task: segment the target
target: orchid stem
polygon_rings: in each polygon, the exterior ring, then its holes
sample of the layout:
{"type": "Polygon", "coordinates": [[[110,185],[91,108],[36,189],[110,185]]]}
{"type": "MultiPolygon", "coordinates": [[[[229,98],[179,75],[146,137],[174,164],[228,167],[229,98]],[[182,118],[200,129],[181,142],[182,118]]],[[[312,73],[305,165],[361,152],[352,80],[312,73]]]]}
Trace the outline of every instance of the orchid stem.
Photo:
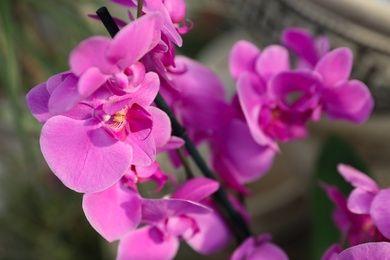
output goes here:
{"type": "Polygon", "coordinates": [[[142,15],[143,2],[145,1],[141,0],[138,0],[137,5],[137,18],[141,17],[142,15]]]}
{"type": "MultiPolygon", "coordinates": [[[[204,176],[211,179],[218,181],[201,156],[193,143],[188,136],[184,127],[179,123],[174,114],[165,101],[162,96],[158,93],[154,101],[155,101],[156,105],[167,114],[171,121],[173,135],[182,138],[185,142],[185,147],[204,176]]],[[[226,191],[220,187],[213,195],[214,199],[221,204],[234,223],[231,227],[236,234],[239,242],[241,242],[252,235],[247,223],[239,212],[234,208],[229,200],[226,191]]],[[[101,7],[96,12],[111,36],[114,37],[119,30],[119,29],[106,7],[101,7]]]]}
{"type": "Polygon", "coordinates": [[[194,175],[189,165],[189,163],[187,157],[186,157],[182,148],[179,148],[176,150],[179,156],[185,170],[186,175],[187,179],[190,179],[194,177],[194,175]]]}

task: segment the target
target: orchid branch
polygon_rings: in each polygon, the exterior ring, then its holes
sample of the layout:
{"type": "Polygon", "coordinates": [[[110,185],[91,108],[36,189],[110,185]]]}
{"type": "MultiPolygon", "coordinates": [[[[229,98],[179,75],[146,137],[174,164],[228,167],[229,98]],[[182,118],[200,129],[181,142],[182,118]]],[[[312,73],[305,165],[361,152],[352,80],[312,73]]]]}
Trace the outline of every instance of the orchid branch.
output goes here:
{"type": "MultiPolygon", "coordinates": [[[[188,136],[184,127],[179,123],[174,114],[160,94],[157,94],[155,101],[156,105],[167,114],[171,121],[172,127],[172,134],[183,139],[185,142],[185,147],[204,176],[211,179],[216,180],[217,179],[209,168],[188,136]]],[[[223,206],[224,210],[236,225],[230,225],[234,230],[239,241],[240,242],[251,236],[251,230],[242,216],[232,205],[229,200],[225,191],[220,187],[213,195],[214,199],[223,206]]],[[[119,32],[119,29],[106,7],[102,7],[95,11],[103,23],[112,38],[119,32]]],[[[137,2],[142,2],[143,0],[137,2]]]]}

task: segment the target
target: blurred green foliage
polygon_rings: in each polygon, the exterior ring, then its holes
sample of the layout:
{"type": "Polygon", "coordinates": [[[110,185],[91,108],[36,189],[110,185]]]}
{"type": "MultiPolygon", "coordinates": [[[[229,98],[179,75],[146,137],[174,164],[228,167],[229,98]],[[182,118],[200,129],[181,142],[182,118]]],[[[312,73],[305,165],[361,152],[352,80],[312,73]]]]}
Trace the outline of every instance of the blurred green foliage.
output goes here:
{"type": "Polygon", "coordinates": [[[69,51],[83,39],[93,34],[93,30],[89,27],[86,14],[82,12],[82,7],[92,13],[97,9],[99,2],[86,0],[77,1],[59,0],[0,0],[0,118],[1,122],[0,129],[0,259],[106,259],[108,250],[102,247],[102,240],[88,223],[81,209],[81,195],[67,189],[52,175],[43,160],[38,143],[41,126],[31,115],[25,103],[25,95],[34,86],[45,81],[52,75],[68,69],[67,60],[69,51]]]}

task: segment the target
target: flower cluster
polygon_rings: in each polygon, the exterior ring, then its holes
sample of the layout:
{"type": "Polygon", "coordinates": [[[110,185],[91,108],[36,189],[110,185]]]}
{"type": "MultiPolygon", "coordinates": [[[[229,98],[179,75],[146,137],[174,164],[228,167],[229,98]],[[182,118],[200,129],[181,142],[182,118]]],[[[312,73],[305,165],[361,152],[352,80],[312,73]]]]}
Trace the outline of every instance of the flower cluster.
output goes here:
{"type": "MultiPolygon", "coordinates": [[[[229,66],[232,76],[237,84],[237,93],[231,101],[227,101],[224,87],[220,79],[207,67],[186,57],[175,55],[175,45],[182,46],[181,34],[188,32],[193,27],[185,22],[186,8],[183,0],[144,0],[141,16],[135,20],[129,11],[130,23],[113,18],[120,31],[111,39],[100,35],[82,41],[69,55],[70,70],[53,76],[48,81],[33,88],[27,95],[27,103],[31,112],[43,125],[40,140],[42,153],[53,173],[69,188],[83,194],[83,210],[92,227],[109,242],[119,240],[118,259],[173,259],[182,240],[199,253],[208,254],[221,250],[229,243],[234,233],[234,228],[227,225],[226,216],[219,209],[221,202],[210,198],[223,184],[246,196],[250,193],[244,185],[262,177],[272,165],[275,154],[279,152],[278,141],[286,142],[308,135],[307,125],[311,120],[318,121],[323,111],[331,119],[342,119],[357,123],[365,122],[373,109],[373,101],[368,89],[361,81],[349,80],[352,64],[352,53],[347,47],[329,51],[326,38],[315,40],[305,30],[289,29],[283,33],[282,43],[298,56],[295,68],[290,63],[288,50],[282,46],[270,46],[261,51],[250,42],[240,41],[232,49],[229,66]],[[138,191],[138,183],[156,181],[159,191],[169,179],[156,160],[157,153],[168,152],[174,166],[180,166],[185,160],[174,151],[190,141],[196,144],[207,143],[210,151],[209,165],[219,177],[222,184],[209,178],[194,177],[177,186],[173,193],[158,199],[143,198],[138,191]],[[181,136],[172,136],[173,118],[188,130],[181,136]],[[161,95],[175,116],[157,107],[156,95],[161,95]]],[[[231,259],[287,259],[286,253],[270,242],[270,235],[255,237],[248,237],[233,255],[231,259]]],[[[377,187],[356,182],[358,200],[353,207],[359,212],[367,213],[369,208],[380,208],[380,204],[367,205],[369,196],[385,197],[377,187]]],[[[244,208],[233,195],[225,198],[241,216],[245,225],[249,218],[244,208]]],[[[138,0],[111,0],[130,9],[137,8],[138,0]]],[[[379,214],[372,218],[378,227],[386,224],[379,214]]]]}
{"type": "MultiPolygon", "coordinates": [[[[390,189],[381,189],[370,177],[348,165],[340,164],[338,170],[342,177],[355,188],[346,199],[336,187],[323,184],[323,187],[336,207],[333,214],[333,219],[343,236],[342,240],[347,242],[348,246],[355,246],[364,245],[368,248],[376,248],[379,250],[373,249],[369,249],[378,254],[378,259],[382,259],[379,256],[383,254],[379,248],[383,248],[384,251],[389,250],[390,246],[390,226],[388,220],[390,216],[390,210],[387,204],[390,198],[390,189]]],[[[334,251],[341,251],[341,246],[335,245],[328,250],[328,253],[334,251]]]]}

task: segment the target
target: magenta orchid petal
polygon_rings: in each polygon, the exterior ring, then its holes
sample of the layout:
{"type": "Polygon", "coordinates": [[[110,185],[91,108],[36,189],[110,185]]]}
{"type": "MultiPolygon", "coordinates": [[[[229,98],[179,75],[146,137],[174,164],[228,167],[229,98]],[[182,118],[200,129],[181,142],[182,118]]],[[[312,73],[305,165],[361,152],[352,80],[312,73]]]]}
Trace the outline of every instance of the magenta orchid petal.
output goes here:
{"type": "Polygon", "coordinates": [[[170,16],[169,12],[164,5],[162,1],[149,0],[145,0],[144,3],[144,10],[146,13],[155,12],[162,14],[163,18],[161,31],[171,40],[178,46],[181,47],[183,41],[174,24],[170,16]]]}
{"type": "Polygon", "coordinates": [[[316,64],[315,70],[321,74],[323,78],[323,84],[325,88],[331,87],[338,82],[344,80],[348,80],[352,67],[353,54],[350,49],[343,47],[344,48],[339,48],[332,51],[323,56],[320,61],[316,64]]]}
{"type": "Polygon", "coordinates": [[[217,133],[213,140],[212,159],[215,169],[221,169],[216,172],[222,176],[223,176],[223,180],[233,184],[230,179],[232,178],[239,183],[244,184],[255,180],[263,176],[271,167],[275,154],[274,150],[267,146],[261,146],[254,141],[246,124],[239,120],[233,120],[226,128],[217,133]],[[241,149],[244,145],[245,149],[241,149]]]}
{"type": "Polygon", "coordinates": [[[341,174],[343,178],[353,186],[356,188],[360,188],[374,193],[379,191],[379,188],[375,181],[370,178],[370,177],[354,168],[348,165],[343,164],[339,164],[337,168],[339,173],[341,174]]]}
{"type": "Polygon", "coordinates": [[[161,147],[157,147],[157,153],[158,153],[175,149],[182,147],[185,143],[183,139],[179,138],[180,137],[171,136],[167,143],[165,145],[161,147]]]}
{"type": "Polygon", "coordinates": [[[282,43],[299,57],[303,59],[307,62],[313,67],[315,66],[319,58],[316,47],[315,42],[312,36],[309,32],[304,29],[300,28],[286,28],[282,33],[282,40],[281,38],[282,43]]]}
{"type": "Polygon", "coordinates": [[[242,41],[237,42],[233,47],[230,54],[229,63],[229,69],[232,76],[234,80],[237,80],[241,74],[245,72],[250,71],[254,72],[256,65],[256,61],[260,54],[260,50],[256,46],[251,43],[247,41],[242,41]]]}
{"type": "Polygon", "coordinates": [[[142,221],[146,223],[156,223],[167,218],[174,216],[179,216],[184,214],[188,214],[192,213],[197,214],[203,214],[210,213],[212,210],[209,208],[200,204],[188,200],[178,199],[143,199],[142,204],[142,221]]]}
{"type": "MultiPolygon", "coordinates": [[[[135,134],[132,133],[127,136],[125,142],[131,146],[133,151],[133,157],[131,162],[133,165],[140,166],[148,166],[152,164],[155,160],[156,154],[156,148],[154,140],[152,135],[149,134],[145,139],[140,140],[139,135],[135,134]]],[[[144,131],[148,131],[147,128],[146,130],[142,130],[144,131]]],[[[145,134],[141,134],[142,137],[145,134]]]]}
{"type": "Polygon", "coordinates": [[[137,193],[129,189],[122,184],[121,181],[119,181],[109,188],[101,192],[95,193],[88,193],[83,196],[83,209],[86,216],[91,225],[107,240],[110,242],[119,239],[138,226],[141,219],[141,198],[137,193]]]}
{"type": "Polygon", "coordinates": [[[282,72],[275,76],[269,83],[269,87],[272,94],[280,100],[280,104],[284,109],[292,111],[303,112],[311,110],[315,108],[318,103],[318,99],[316,95],[314,95],[318,83],[320,82],[317,74],[310,71],[285,71],[287,72],[282,72]],[[291,95],[296,95],[295,97],[291,95]]]}
{"type": "Polygon", "coordinates": [[[93,119],[87,120],[77,120],[62,116],[55,116],[47,121],[43,127],[40,140],[41,148],[43,154],[48,164],[54,173],[66,186],[78,192],[88,193],[101,191],[109,187],[119,180],[129,167],[132,159],[132,148],[126,144],[118,141],[113,138],[103,129],[99,127],[97,120],[93,119]]]}
{"type": "Polygon", "coordinates": [[[288,257],[284,251],[280,248],[271,242],[270,241],[271,237],[268,235],[261,235],[257,238],[249,237],[237,248],[230,259],[231,260],[254,260],[258,259],[281,260],[288,260],[288,257]]]}
{"type": "Polygon", "coordinates": [[[165,0],[163,3],[171,18],[173,23],[178,23],[182,21],[185,17],[186,13],[186,5],[184,0],[165,0]]]}
{"type": "Polygon", "coordinates": [[[263,50],[263,51],[259,57],[256,62],[256,71],[266,82],[273,76],[283,71],[290,71],[289,56],[288,51],[284,47],[276,45],[271,45],[263,50]]]}
{"type": "Polygon", "coordinates": [[[159,169],[159,165],[157,161],[152,164],[153,165],[143,167],[141,166],[136,166],[136,172],[138,176],[139,177],[143,178],[147,178],[151,176],[159,169]]]}
{"type": "Polygon", "coordinates": [[[107,58],[113,63],[118,65],[122,71],[139,60],[149,51],[155,47],[160,37],[157,33],[162,22],[161,14],[157,13],[150,13],[145,15],[128,25],[118,32],[108,47],[106,51],[107,58]]]}
{"type": "Polygon", "coordinates": [[[341,254],[342,250],[342,249],[340,245],[338,244],[334,244],[330,246],[323,255],[321,259],[322,260],[336,260],[340,252],[341,254]]]}
{"type": "Polygon", "coordinates": [[[173,259],[176,254],[179,247],[179,240],[175,236],[168,234],[162,238],[156,233],[160,232],[155,227],[146,226],[128,234],[125,238],[121,239],[118,247],[117,260],[139,259],[146,260],[168,260],[173,259]]]}
{"type": "Polygon", "coordinates": [[[287,260],[289,259],[285,252],[279,247],[274,244],[270,243],[266,243],[261,246],[256,248],[250,252],[249,253],[245,259],[248,260],[264,259],[271,260],[287,260]]]}
{"type": "Polygon", "coordinates": [[[69,60],[71,71],[77,76],[79,76],[92,67],[96,67],[100,69],[102,73],[107,74],[116,73],[118,69],[115,64],[108,61],[105,56],[106,51],[111,41],[108,37],[96,36],[85,40],[82,42],[71,52],[69,60]]]}
{"type": "Polygon", "coordinates": [[[348,201],[348,209],[352,212],[356,214],[369,214],[372,202],[375,196],[375,193],[359,188],[357,188],[353,190],[349,196],[348,201]]]}
{"type": "Polygon", "coordinates": [[[78,90],[79,94],[83,97],[87,97],[91,95],[93,93],[106,82],[109,77],[109,76],[102,73],[101,72],[97,67],[92,67],[88,69],[80,76],[80,79],[78,83],[78,90]]]}
{"type": "Polygon", "coordinates": [[[233,253],[230,259],[231,260],[244,260],[246,259],[246,255],[248,251],[252,250],[252,249],[255,245],[255,239],[254,237],[250,237],[240,244],[240,245],[233,253]]]}
{"type": "Polygon", "coordinates": [[[55,88],[63,82],[64,82],[67,77],[71,75],[75,75],[70,71],[65,71],[67,72],[64,72],[51,76],[46,83],[46,87],[49,94],[51,95],[55,88]]]}
{"type": "Polygon", "coordinates": [[[390,253],[390,243],[386,242],[369,242],[371,243],[366,243],[354,246],[346,249],[342,252],[341,252],[337,258],[337,260],[360,260],[364,259],[375,260],[382,260],[389,259],[390,253]]]}
{"type": "Polygon", "coordinates": [[[166,222],[165,223],[166,231],[170,234],[175,236],[178,237],[183,235],[193,227],[193,220],[188,217],[179,217],[173,216],[169,218],[168,218],[166,222]]]}
{"type": "Polygon", "coordinates": [[[348,120],[355,123],[362,123],[368,119],[374,107],[374,101],[368,88],[365,84],[357,80],[347,81],[341,82],[333,87],[324,89],[322,100],[323,100],[324,105],[328,118],[333,119],[343,119],[348,120]]]}
{"type": "Polygon", "coordinates": [[[237,90],[242,110],[244,114],[251,133],[256,142],[261,145],[266,145],[274,142],[261,130],[258,123],[259,119],[261,110],[261,104],[262,102],[259,96],[254,90],[249,78],[248,74],[242,74],[239,78],[237,84],[237,90]]]}
{"type": "Polygon", "coordinates": [[[216,181],[208,178],[200,177],[196,177],[198,178],[193,178],[188,180],[181,186],[179,188],[172,196],[172,198],[183,199],[198,202],[208,197],[216,191],[217,191],[219,187],[219,183],[216,181]]]}
{"type": "Polygon", "coordinates": [[[155,141],[156,146],[157,150],[163,147],[167,144],[171,137],[171,132],[172,132],[170,119],[169,118],[167,114],[163,111],[162,110],[155,107],[150,107],[149,106],[148,111],[151,115],[153,119],[153,124],[152,133],[151,133],[155,141]]]}
{"type": "Polygon", "coordinates": [[[159,87],[160,83],[159,78],[157,74],[153,72],[148,72],[147,74],[146,72],[143,82],[141,83],[141,87],[135,92],[128,95],[132,98],[128,101],[130,106],[133,102],[135,102],[141,106],[144,107],[151,105],[159,90],[159,87]]]}
{"type": "Polygon", "coordinates": [[[201,214],[190,214],[189,216],[194,219],[198,227],[199,231],[193,235],[190,239],[186,239],[186,243],[192,248],[199,253],[204,254],[208,254],[220,251],[227,246],[232,238],[232,235],[229,228],[226,224],[222,216],[218,212],[216,208],[212,213],[200,215],[201,214]]]}
{"type": "Polygon", "coordinates": [[[29,91],[26,97],[27,104],[29,109],[33,115],[37,120],[43,124],[50,118],[54,116],[54,114],[50,112],[49,113],[48,104],[50,96],[50,95],[46,87],[46,83],[42,83],[29,91]]]}
{"type": "MultiPolygon", "coordinates": [[[[127,111],[126,119],[128,122],[129,128],[132,133],[137,133],[141,131],[146,130],[147,135],[149,135],[153,126],[153,121],[152,117],[146,109],[136,103],[134,103],[127,111]]],[[[142,139],[146,138],[147,136],[144,137],[138,136],[142,139]]]]}
{"type": "Polygon", "coordinates": [[[56,114],[60,114],[68,111],[74,107],[78,102],[82,100],[82,96],[78,92],[77,86],[79,82],[79,80],[75,75],[71,74],[65,78],[52,92],[49,99],[48,106],[50,111],[56,114]]]}
{"type": "Polygon", "coordinates": [[[371,208],[370,214],[375,224],[380,232],[388,239],[390,239],[390,224],[389,220],[390,216],[390,210],[388,206],[389,205],[390,197],[390,189],[384,189],[379,192],[374,199],[372,203],[371,208]]]}

